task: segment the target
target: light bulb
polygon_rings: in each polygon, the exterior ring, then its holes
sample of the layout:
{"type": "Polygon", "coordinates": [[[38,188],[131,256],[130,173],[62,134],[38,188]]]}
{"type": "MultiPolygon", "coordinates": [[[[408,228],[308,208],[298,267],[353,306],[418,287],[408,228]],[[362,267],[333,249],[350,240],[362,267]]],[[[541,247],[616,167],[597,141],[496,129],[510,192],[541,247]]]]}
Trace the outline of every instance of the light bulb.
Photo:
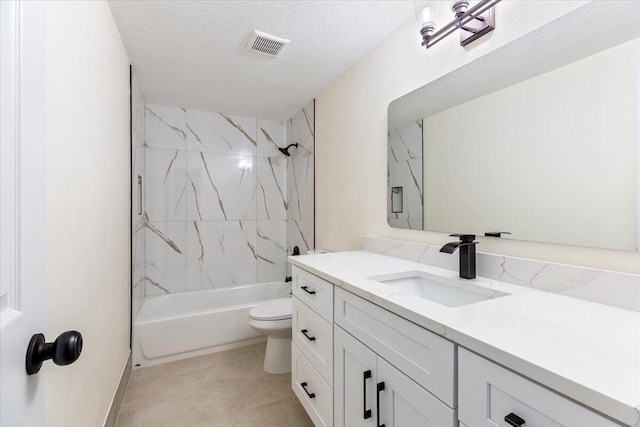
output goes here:
{"type": "Polygon", "coordinates": [[[427,47],[427,43],[435,31],[436,27],[436,24],[433,20],[432,10],[430,7],[426,7],[418,14],[419,30],[423,40],[422,45],[427,47]]]}
{"type": "Polygon", "coordinates": [[[421,31],[427,26],[432,26],[434,30],[435,28],[435,22],[433,21],[433,17],[432,8],[430,7],[426,7],[419,13],[418,18],[419,30],[421,31]]]}
{"type": "Polygon", "coordinates": [[[464,14],[467,10],[469,6],[469,1],[467,0],[453,0],[451,1],[450,2],[450,8],[453,12],[456,17],[457,18],[464,14]]]}

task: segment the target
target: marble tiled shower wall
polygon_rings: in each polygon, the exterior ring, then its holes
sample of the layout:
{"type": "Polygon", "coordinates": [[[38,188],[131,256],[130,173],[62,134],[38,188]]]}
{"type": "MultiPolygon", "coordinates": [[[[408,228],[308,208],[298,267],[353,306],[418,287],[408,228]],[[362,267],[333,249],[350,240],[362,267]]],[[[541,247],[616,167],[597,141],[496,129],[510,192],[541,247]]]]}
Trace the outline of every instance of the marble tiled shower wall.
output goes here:
{"type": "Polygon", "coordinates": [[[388,175],[387,214],[388,222],[391,227],[423,230],[423,144],[422,119],[414,122],[390,130],[388,136],[388,175]],[[402,212],[392,212],[391,206],[392,188],[402,188],[402,212]]]}
{"type": "MultiPolygon", "coordinates": [[[[307,186],[313,188],[313,171],[308,182],[309,164],[313,165],[313,142],[305,152],[288,158],[278,151],[278,147],[285,147],[287,140],[287,123],[215,113],[147,104],[145,119],[146,161],[146,296],[283,280],[286,274],[287,241],[290,198],[301,206],[296,217],[291,212],[291,219],[313,223],[313,204],[308,209],[306,197],[307,186]],[[297,203],[300,187],[305,190],[304,201],[297,203]],[[300,176],[301,187],[291,181],[297,172],[300,176]]],[[[302,240],[313,248],[313,238],[307,238],[307,232],[302,240]]],[[[296,128],[294,117],[291,127],[296,128]]]]}
{"type": "Polygon", "coordinates": [[[314,189],[315,127],[314,102],[311,102],[287,122],[287,145],[298,142],[298,146],[290,149],[291,156],[288,160],[287,169],[287,178],[289,201],[286,213],[286,218],[288,253],[292,253],[294,247],[298,246],[301,254],[306,254],[308,250],[315,248],[314,219],[315,198],[314,189]]]}
{"type": "Polygon", "coordinates": [[[144,295],[145,267],[145,237],[143,208],[142,204],[144,200],[144,186],[138,187],[138,176],[143,177],[145,164],[144,158],[145,152],[144,145],[145,141],[144,134],[145,130],[144,126],[145,102],[134,73],[131,82],[132,141],[132,213],[131,224],[132,246],[131,250],[132,286],[132,317],[134,321],[142,303],[144,295]]]}

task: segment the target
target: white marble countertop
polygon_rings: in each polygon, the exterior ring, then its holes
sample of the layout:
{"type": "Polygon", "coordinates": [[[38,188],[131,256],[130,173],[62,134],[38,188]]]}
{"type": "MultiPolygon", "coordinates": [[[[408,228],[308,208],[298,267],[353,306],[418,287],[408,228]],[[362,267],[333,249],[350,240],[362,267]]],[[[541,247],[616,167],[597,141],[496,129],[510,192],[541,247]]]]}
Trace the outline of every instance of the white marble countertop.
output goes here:
{"type": "Polygon", "coordinates": [[[506,292],[512,295],[463,306],[452,308],[401,292],[367,277],[410,271],[423,271],[466,282],[458,277],[458,272],[364,251],[357,251],[289,257],[289,262],[452,341],[627,425],[640,427],[640,313],[510,284],[479,278],[472,280],[475,284],[506,292]]]}

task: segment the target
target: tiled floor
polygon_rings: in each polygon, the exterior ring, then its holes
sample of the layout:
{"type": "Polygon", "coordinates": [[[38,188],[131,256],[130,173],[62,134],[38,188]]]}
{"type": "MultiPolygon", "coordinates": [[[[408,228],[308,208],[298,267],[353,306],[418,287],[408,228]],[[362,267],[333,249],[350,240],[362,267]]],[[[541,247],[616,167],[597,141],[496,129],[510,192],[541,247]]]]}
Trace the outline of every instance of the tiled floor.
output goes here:
{"type": "Polygon", "coordinates": [[[194,426],[293,427],[304,427],[313,425],[291,389],[290,374],[273,375],[265,373],[262,369],[265,347],[264,343],[136,370],[132,373],[117,422],[117,427],[134,426],[171,426],[190,427],[194,426]]]}

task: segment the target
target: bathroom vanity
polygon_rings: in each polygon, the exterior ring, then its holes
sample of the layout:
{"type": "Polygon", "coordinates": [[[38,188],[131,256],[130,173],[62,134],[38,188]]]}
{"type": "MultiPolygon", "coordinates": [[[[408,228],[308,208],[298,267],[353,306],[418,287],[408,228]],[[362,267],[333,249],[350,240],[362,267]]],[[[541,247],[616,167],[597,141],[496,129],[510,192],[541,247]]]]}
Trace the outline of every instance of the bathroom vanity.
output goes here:
{"type": "Polygon", "coordinates": [[[292,388],[316,426],[356,427],[451,426],[479,427],[490,426],[640,426],[640,313],[483,278],[461,280],[454,271],[365,251],[289,257],[293,267],[292,388]]]}

